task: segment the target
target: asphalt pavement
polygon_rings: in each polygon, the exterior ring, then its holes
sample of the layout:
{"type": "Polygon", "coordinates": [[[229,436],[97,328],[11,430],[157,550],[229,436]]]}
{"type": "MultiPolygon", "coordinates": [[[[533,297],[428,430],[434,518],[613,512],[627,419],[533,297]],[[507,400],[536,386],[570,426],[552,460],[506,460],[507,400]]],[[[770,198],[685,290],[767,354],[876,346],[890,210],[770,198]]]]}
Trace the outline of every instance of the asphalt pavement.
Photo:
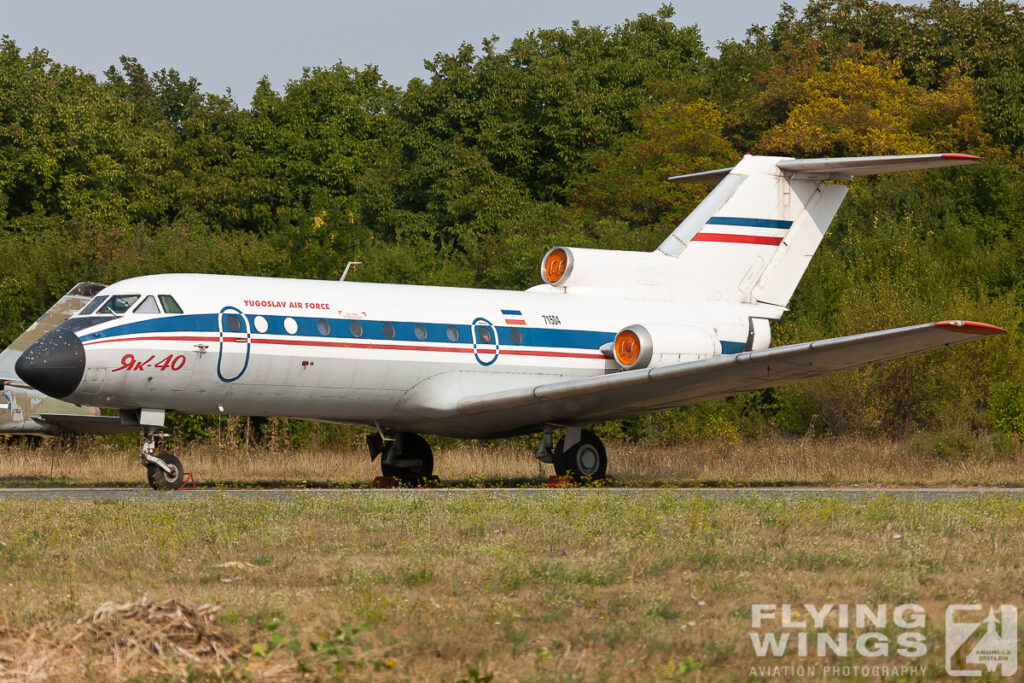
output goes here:
{"type": "Polygon", "coordinates": [[[203,500],[221,496],[262,500],[288,500],[308,496],[341,499],[354,496],[390,496],[440,498],[481,496],[498,498],[507,497],[572,495],[579,496],[677,496],[681,498],[709,497],[726,499],[747,497],[810,498],[868,499],[882,496],[904,499],[935,500],[950,500],[1006,496],[1024,499],[1024,488],[986,487],[955,488],[937,487],[879,488],[855,487],[750,487],[728,488],[624,488],[616,487],[594,488],[454,488],[382,489],[360,488],[329,489],[205,488],[175,491],[158,491],[147,488],[91,488],[87,487],[25,488],[0,488],[0,500],[111,500],[174,501],[203,500]]]}

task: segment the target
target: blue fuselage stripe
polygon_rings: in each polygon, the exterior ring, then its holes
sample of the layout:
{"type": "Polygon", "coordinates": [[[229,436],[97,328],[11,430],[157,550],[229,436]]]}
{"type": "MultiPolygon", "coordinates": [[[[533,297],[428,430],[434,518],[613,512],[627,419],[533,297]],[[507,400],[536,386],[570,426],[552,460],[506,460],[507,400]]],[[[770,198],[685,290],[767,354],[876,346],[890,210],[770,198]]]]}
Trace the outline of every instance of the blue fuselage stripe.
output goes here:
{"type": "MultiPolygon", "coordinates": [[[[319,318],[246,314],[249,333],[255,338],[261,335],[254,327],[255,317],[263,317],[269,326],[265,334],[278,336],[392,341],[401,342],[425,342],[473,345],[472,326],[465,324],[399,322],[377,320],[329,319],[329,332],[325,335],[318,326],[319,318]],[[290,317],[299,325],[296,334],[286,332],[284,321],[290,317]],[[384,327],[389,322],[396,334],[391,338],[385,334],[384,327]],[[427,330],[425,339],[415,335],[418,324],[427,330]],[[456,341],[449,337],[449,328],[455,328],[457,335],[456,341]]],[[[495,325],[499,346],[522,346],[561,349],[595,350],[615,339],[615,332],[495,325]],[[522,334],[522,339],[517,343],[513,338],[514,333],[522,334]]],[[[81,335],[83,342],[122,336],[161,333],[191,333],[220,334],[219,314],[188,314],[173,316],[163,316],[124,324],[81,335]]],[[[723,354],[741,353],[745,347],[744,342],[721,341],[723,354]]]]}
{"type": "MultiPolygon", "coordinates": [[[[318,327],[320,318],[263,315],[269,326],[265,333],[270,335],[412,342],[430,342],[473,345],[472,328],[467,324],[426,323],[339,319],[329,320],[329,333],[324,335],[318,327]],[[284,320],[290,317],[298,324],[298,331],[292,336],[285,329],[284,320]],[[392,338],[385,334],[384,326],[389,322],[396,332],[392,338]],[[415,335],[418,324],[427,330],[425,339],[415,335]],[[457,330],[457,341],[449,337],[449,327],[457,330]]],[[[499,346],[511,345],[576,349],[595,349],[614,339],[615,333],[599,331],[496,326],[499,346]],[[522,341],[517,345],[513,340],[513,330],[522,334],[522,341]]],[[[197,333],[220,334],[218,314],[192,314],[133,322],[82,335],[83,342],[125,335],[163,333],[197,333]]],[[[260,335],[254,328],[255,315],[246,314],[249,330],[254,337],[260,335]]]]}
{"type": "Polygon", "coordinates": [[[723,355],[737,354],[744,351],[746,346],[744,342],[726,341],[720,341],[721,347],[723,355]]]}

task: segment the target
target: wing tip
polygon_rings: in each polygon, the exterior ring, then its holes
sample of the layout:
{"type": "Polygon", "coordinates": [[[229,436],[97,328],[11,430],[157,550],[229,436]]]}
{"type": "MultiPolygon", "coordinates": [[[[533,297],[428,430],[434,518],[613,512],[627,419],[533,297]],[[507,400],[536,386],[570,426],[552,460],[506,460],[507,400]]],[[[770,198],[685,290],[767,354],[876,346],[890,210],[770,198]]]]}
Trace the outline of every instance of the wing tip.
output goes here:
{"type": "Polygon", "coordinates": [[[1005,334],[1006,330],[997,326],[979,322],[960,320],[934,322],[934,327],[945,330],[950,331],[976,335],[987,336],[1005,334]]]}
{"type": "Polygon", "coordinates": [[[978,162],[983,160],[983,157],[973,155],[958,153],[944,153],[940,155],[944,159],[946,159],[969,162],[978,162]]]}

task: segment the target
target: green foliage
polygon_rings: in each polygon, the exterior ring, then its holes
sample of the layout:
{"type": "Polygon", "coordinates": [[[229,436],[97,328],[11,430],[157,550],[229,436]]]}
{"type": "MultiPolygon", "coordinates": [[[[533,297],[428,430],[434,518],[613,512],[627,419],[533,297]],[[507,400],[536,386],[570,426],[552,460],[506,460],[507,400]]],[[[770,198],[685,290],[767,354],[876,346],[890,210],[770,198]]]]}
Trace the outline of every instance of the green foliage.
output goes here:
{"type": "Polygon", "coordinates": [[[188,443],[200,439],[210,439],[217,435],[218,421],[218,416],[191,415],[171,413],[167,419],[167,428],[173,436],[175,443],[180,444],[188,443]]]}
{"type": "Polygon", "coordinates": [[[1005,381],[992,386],[988,402],[989,406],[989,418],[993,427],[1005,434],[1011,435],[1020,440],[1024,440],[1024,382],[1018,381],[1005,381]]]}
{"type": "MultiPolygon", "coordinates": [[[[791,304],[792,311],[773,330],[776,345],[946,318],[983,319],[1012,331],[1004,338],[740,397],[603,425],[605,437],[636,441],[729,440],[777,429],[789,432],[951,433],[992,429],[1022,437],[1020,397],[1024,240],[1016,219],[1024,212],[1021,153],[1024,135],[1024,12],[1017,4],[996,0],[970,4],[947,0],[907,6],[866,0],[812,0],[801,14],[785,4],[771,27],[752,27],[744,40],[723,42],[717,59],[708,55],[696,27],[679,27],[669,6],[609,28],[580,26],[532,31],[499,49],[496,36],[427,61],[430,76],[395,88],[373,68],[312,67],[277,93],[262,79],[247,107],[202,91],[197,81],[166,67],[149,73],[136,59],[124,57],[98,80],[35,49],[24,52],[7,37],[0,40],[0,264],[0,345],[5,346],[76,281],[108,282],[144,273],[193,271],[335,279],[350,260],[362,261],[352,280],[524,289],[536,283],[539,258],[553,244],[650,251],[703,196],[704,188],[664,183],[668,175],[728,166],[744,151],[811,156],[956,151],[984,154],[990,161],[975,167],[857,180],[791,304]]],[[[177,415],[173,425],[182,441],[212,435],[284,448],[301,443],[358,443],[360,429],[283,420],[251,420],[246,427],[177,415]]]]}
{"type": "Polygon", "coordinates": [[[931,457],[943,460],[958,460],[966,458],[973,454],[978,445],[978,441],[975,435],[968,431],[961,429],[946,429],[935,433],[915,435],[911,441],[908,448],[909,455],[913,457],[931,457]]]}

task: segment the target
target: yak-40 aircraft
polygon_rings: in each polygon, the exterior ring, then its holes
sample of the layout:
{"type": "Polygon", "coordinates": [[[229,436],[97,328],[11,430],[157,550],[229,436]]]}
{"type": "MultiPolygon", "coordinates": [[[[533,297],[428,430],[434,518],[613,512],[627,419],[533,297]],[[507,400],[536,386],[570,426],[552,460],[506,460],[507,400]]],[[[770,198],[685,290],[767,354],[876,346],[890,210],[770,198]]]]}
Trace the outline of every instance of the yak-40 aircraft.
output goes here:
{"type": "Polygon", "coordinates": [[[934,322],[770,349],[770,323],[779,318],[848,190],[842,182],[855,176],[974,163],[980,159],[960,153],[805,160],[748,155],[731,168],[674,177],[675,182],[717,185],[657,249],[651,253],[553,247],[540,264],[543,283],[524,292],[196,274],[153,275],[125,280],[106,287],[79,313],[40,339],[17,360],[16,372],[24,381],[51,396],[78,404],[115,408],[145,431],[142,458],[154,488],[177,488],[183,473],[177,457],[159,450],[166,412],[290,417],[361,424],[377,428],[368,440],[372,458],[381,455],[382,474],[410,482],[432,475],[433,455],[421,433],[481,439],[541,431],[536,458],[553,464],[557,474],[604,477],[608,460],[602,443],[584,424],[638,415],[786,383],[1003,333],[999,327],[967,321],[934,322]],[[555,445],[554,431],[565,430],[555,445]]]}

